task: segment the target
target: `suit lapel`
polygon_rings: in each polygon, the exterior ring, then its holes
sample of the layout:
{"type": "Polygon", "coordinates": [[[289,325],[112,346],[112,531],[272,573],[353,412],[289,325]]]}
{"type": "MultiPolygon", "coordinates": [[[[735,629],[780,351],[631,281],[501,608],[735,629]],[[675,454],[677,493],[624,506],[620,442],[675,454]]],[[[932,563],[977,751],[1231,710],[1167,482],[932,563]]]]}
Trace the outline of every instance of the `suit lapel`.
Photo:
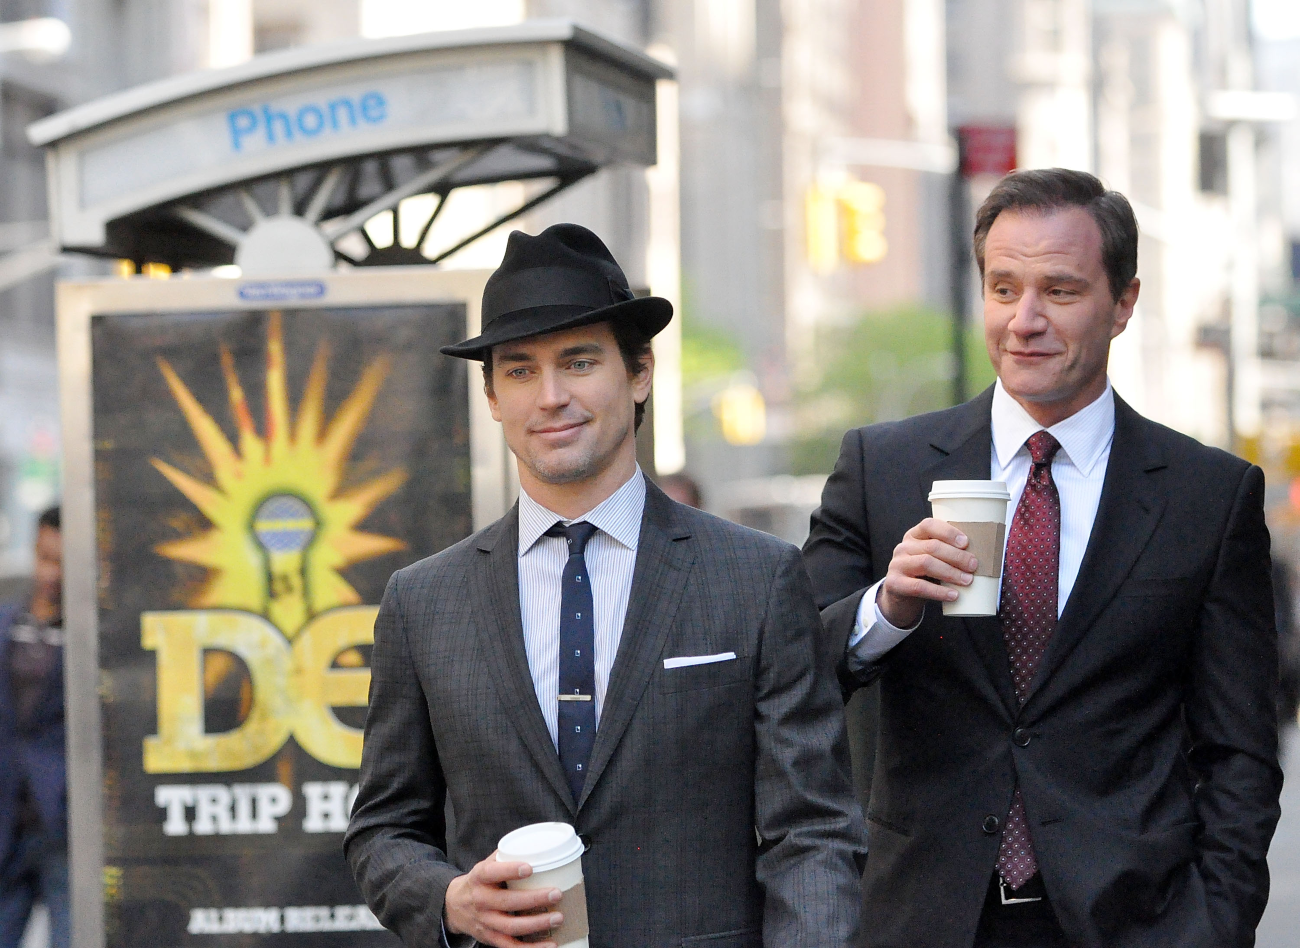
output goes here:
{"type": "Polygon", "coordinates": [[[571,810],[576,811],[556,750],[539,707],[525,649],[519,601],[518,570],[518,505],[498,522],[496,530],[485,533],[478,547],[485,561],[484,568],[475,570],[473,578],[476,600],[485,605],[482,635],[489,654],[489,668],[504,703],[511,712],[509,716],[525,745],[556,792],[571,810]]]}
{"type": "MultiPolygon", "coordinates": [[[[923,469],[920,480],[921,496],[927,498],[933,481],[955,479],[989,480],[991,466],[991,409],[993,388],[990,388],[952,413],[951,422],[931,435],[930,447],[939,455],[939,459],[923,469]]],[[[981,684],[989,686],[989,696],[1001,702],[1009,710],[1017,705],[1000,621],[997,617],[956,619],[961,624],[988,674],[981,684]]],[[[940,614],[940,603],[926,607],[936,615],[940,614]]],[[[925,515],[930,515],[927,504],[925,515]]]]}
{"type": "Polygon", "coordinates": [[[580,805],[590,796],[628,726],[662,653],[684,590],[693,560],[689,531],[677,523],[673,511],[674,504],[652,483],[647,480],[646,508],[642,523],[628,607],[616,658],[612,669],[580,805]]]}
{"type": "Polygon", "coordinates": [[[1142,429],[1152,425],[1115,395],[1116,428],[1097,514],[1074,587],[1047,648],[1026,702],[1030,701],[1086,634],[1104,607],[1113,599],[1154,532],[1164,510],[1165,498],[1152,484],[1150,474],[1167,466],[1162,453],[1142,429]]]}

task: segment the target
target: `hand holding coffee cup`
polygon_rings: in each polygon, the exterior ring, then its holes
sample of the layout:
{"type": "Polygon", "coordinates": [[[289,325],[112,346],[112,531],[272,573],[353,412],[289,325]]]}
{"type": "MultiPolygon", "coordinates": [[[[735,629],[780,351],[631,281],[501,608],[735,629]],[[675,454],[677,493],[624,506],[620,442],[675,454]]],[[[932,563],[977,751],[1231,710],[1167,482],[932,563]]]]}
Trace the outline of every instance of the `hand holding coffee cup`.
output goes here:
{"type": "Polygon", "coordinates": [[[1006,533],[1006,516],[1010,493],[1005,482],[986,480],[950,480],[933,482],[930,495],[933,517],[960,531],[966,539],[965,550],[977,560],[971,578],[959,586],[957,597],[944,602],[943,613],[950,616],[994,616],[998,611],[1006,533]]]}
{"type": "MultiPolygon", "coordinates": [[[[495,852],[473,867],[469,873],[453,879],[447,890],[444,906],[444,921],[448,931],[454,934],[469,934],[476,942],[500,948],[520,948],[528,938],[529,948],[547,948],[533,943],[539,934],[545,938],[553,928],[563,923],[563,917],[557,910],[563,894],[560,889],[552,886],[522,890],[508,888],[508,884],[533,877],[532,867],[526,862],[500,860],[495,852]]],[[[548,943],[555,948],[554,939],[548,943]]]]}
{"type": "Polygon", "coordinates": [[[1001,572],[1002,548],[997,531],[1004,521],[1009,494],[1003,482],[981,481],[935,481],[933,487],[940,493],[958,491],[951,500],[932,494],[933,515],[909,529],[895,549],[876,602],[886,620],[898,628],[912,628],[920,619],[927,601],[943,602],[945,615],[996,615],[1001,572]],[[977,534],[974,547],[970,534],[977,534]],[[995,513],[1000,503],[1001,515],[995,513]]]}
{"type": "Polygon", "coordinates": [[[548,928],[536,935],[521,937],[526,942],[547,941],[561,948],[588,948],[588,917],[581,857],[585,848],[572,825],[560,822],[547,822],[528,825],[505,835],[499,842],[496,858],[503,861],[526,863],[531,869],[531,873],[508,880],[506,884],[511,890],[562,892],[562,899],[550,906],[536,910],[550,920],[548,928]]]}

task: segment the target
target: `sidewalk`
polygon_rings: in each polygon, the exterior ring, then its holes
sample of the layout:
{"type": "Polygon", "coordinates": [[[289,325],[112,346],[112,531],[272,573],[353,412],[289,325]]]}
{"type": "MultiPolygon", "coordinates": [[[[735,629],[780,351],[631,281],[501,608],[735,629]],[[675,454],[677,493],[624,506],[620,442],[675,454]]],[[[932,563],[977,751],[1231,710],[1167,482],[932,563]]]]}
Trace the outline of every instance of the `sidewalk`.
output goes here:
{"type": "Polygon", "coordinates": [[[1282,816],[1270,850],[1271,889],[1269,904],[1258,931],[1257,948],[1294,948],[1300,940],[1300,732],[1293,725],[1283,732],[1283,760],[1286,778],[1281,800],[1282,816]]]}

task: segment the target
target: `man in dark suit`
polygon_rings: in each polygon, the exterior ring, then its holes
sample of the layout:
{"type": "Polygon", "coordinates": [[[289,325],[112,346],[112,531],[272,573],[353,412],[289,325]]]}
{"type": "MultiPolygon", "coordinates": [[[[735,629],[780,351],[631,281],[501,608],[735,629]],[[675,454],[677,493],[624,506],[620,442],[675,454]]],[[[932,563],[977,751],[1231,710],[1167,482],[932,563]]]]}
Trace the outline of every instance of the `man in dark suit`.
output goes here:
{"type": "Polygon", "coordinates": [[[35,903],[44,903],[49,911],[51,948],[66,948],[70,938],[66,820],[66,778],[63,667],[61,521],[59,507],[42,512],[38,522],[32,590],[23,600],[0,604],[0,948],[18,948],[35,903]]]}
{"type": "Polygon", "coordinates": [[[969,948],[975,946],[1249,946],[1268,895],[1267,848],[1280,813],[1274,701],[1277,662],[1262,473],[1246,462],[1144,419],[1114,394],[1105,375],[1110,341],[1124,329],[1138,296],[1136,222],[1127,201],[1086,173],[1056,170],[1014,172],[995,187],[978,214],[974,246],[983,281],[986,341],[999,381],[969,403],[930,415],[850,431],[813,521],[805,555],[846,689],[880,683],[876,757],[868,813],[870,851],[864,882],[866,944],[878,948],[969,948]],[[946,619],[939,609],[980,567],[960,529],[929,517],[927,494],[935,480],[993,478],[1011,489],[1000,616],[946,619]]]}
{"type": "Polygon", "coordinates": [[[455,546],[393,575],[377,618],[361,781],[344,847],[362,890],[379,919],[411,946],[472,939],[505,948],[562,923],[559,889],[505,890],[502,883],[529,874],[529,866],[494,859],[498,839],[520,826],[549,820],[573,824],[588,848],[582,857],[592,944],[596,948],[845,946],[856,936],[863,831],[852,794],[835,655],[822,649],[818,611],[796,548],[673,502],[643,476],[635,459],[635,430],[651,387],[653,356],[648,340],[671,319],[671,306],[661,298],[633,299],[623,273],[595,234],[575,225],[558,225],[533,238],[516,231],[483,296],[483,335],[443,351],[483,362],[486,397],[518,462],[520,501],[503,519],[455,546]],[[448,800],[455,824],[449,840],[443,810],[448,800]]]}

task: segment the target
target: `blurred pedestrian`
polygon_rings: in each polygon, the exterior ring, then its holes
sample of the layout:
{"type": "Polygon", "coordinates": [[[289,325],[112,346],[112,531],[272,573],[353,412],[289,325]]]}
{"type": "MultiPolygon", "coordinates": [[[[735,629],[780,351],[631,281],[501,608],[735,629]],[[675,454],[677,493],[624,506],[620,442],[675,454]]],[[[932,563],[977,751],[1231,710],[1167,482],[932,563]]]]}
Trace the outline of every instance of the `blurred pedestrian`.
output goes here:
{"type": "Polygon", "coordinates": [[[34,581],[28,598],[0,605],[0,948],[16,948],[20,943],[34,905],[40,902],[48,908],[51,948],[67,948],[70,938],[66,817],[61,518],[57,506],[40,514],[36,541],[34,581]]]}
{"type": "Polygon", "coordinates": [[[658,484],[667,496],[679,503],[698,509],[703,509],[703,502],[701,490],[697,482],[690,476],[683,472],[679,472],[658,477],[658,484]]]}
{"type": "Polygon", "coordinates": [[[983,283],[985,338],[998,381],[971,402],[939,413],[849,431],[813,522],[804,554],[848,689],[878,680],[880,705],[865,884],[867,945],[877,948],[1061,948],[1250,947],[1270,890],[1266,854],[1280,814],[1276,723],[1277,649],[1261,469],[1141,417],[1113,391],[1106,376],[1110,341],[1126,328],[1137,299],[1138,226],[1128,201],[1085,172],[1052,169],[1012,172],[993,189],[978,212],[974,248],[983,283]],[[1004,547],[993,530],[981,563],[960,526],[931,518],[927,495],[934,480],[1004,481],[1012,494],[1004,547]],[[939,609],[980,571],[1002,578],[999,616],[946,618],[939,609]]]}

